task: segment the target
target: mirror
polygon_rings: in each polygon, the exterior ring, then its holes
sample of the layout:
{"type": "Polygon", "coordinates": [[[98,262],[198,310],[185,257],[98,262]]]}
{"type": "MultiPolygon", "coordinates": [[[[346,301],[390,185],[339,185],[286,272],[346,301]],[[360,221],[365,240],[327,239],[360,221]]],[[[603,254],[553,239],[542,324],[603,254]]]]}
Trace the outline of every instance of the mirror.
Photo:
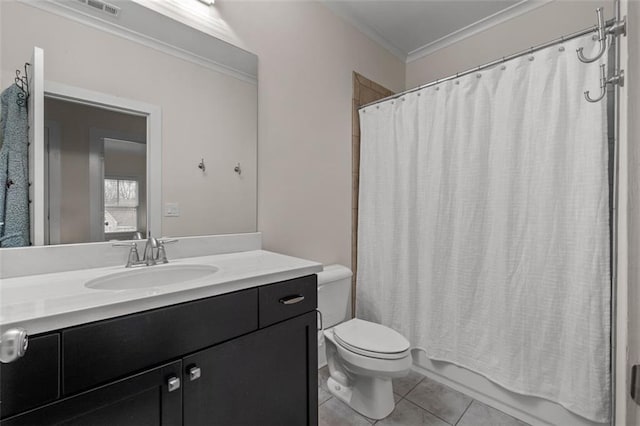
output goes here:
{"type": "Polygon", "coordinates": [[[147,175],[146,117],[109,110],[88,105],[45,97],[44,117],[45,169],[45,183],[48,189],[48,219],[45,223],[45,244],[59,244],[125,239],[147,235],[146,183],[147,175]]]}
{"type": "MultiPolygon", "coordinates": [[[[64,244],[132,238],[136,233],[171,237],[252,232],[257,230],[257,56],[187,25],[169,13],[161,13],[140,1],[112,1],[117,13],[113,16],[77,0],[26,1],[0,2],[0,56],[2,90],[13,84],[16,69],[20,69],[36,45],[44,51],[42,113],[44,146],[41,161],[36,153],[31,172],[35,190],[32,199],[31,221],[34,244],[64,244]]],[[[168,0],[157,5],[175,5],[186,2],[168,0]]],[[[37,102],[32,92],[29,106],[37,102]]]]}

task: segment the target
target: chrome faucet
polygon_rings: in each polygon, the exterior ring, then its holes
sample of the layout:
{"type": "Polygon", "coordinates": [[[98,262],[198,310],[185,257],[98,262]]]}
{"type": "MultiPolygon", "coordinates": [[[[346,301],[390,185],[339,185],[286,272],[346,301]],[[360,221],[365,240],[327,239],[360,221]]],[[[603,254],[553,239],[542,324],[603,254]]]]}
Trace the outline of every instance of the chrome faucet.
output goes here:
{"type": "Polygon", "coordinates": [[[146,241],[142,262],[144,262],[147,266],[151,266],[155,265],[158,258],[159,246],[158,240],[150,235],[149,236],[146,241]]]}
{"type": "Polygon", "coordinates": [[[127,268],[142,266],[152,266],[161,263],[167,263],[169,262],[166,255],[165,244],[173,243],[179,241],[176,239],[157,239],[151,236],[149,236],[146,241],[142,260],[140,260],[136,242],[116,243],[112,245],[117,247],[121,246],[130,248],[127,262],[125,266],[127,268]]]}

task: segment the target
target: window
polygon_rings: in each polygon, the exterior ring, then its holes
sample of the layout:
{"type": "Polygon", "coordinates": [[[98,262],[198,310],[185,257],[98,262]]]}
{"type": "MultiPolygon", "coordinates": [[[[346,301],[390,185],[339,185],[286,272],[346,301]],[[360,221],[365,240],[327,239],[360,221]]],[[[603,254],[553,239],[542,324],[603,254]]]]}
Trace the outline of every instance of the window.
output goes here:
{"type": "Polygon", "coordinates": [[[130,232],[136,232],[138,228],[139,185],[137,180],[124,178],[105,178],[104,183],[105,233],[130,232]]]}

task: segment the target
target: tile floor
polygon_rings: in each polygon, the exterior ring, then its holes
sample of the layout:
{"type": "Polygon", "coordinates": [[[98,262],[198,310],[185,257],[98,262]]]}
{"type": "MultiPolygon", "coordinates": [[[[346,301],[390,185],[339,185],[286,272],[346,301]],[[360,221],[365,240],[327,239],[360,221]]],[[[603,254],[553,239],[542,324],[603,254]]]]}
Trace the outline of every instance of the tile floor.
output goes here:
{"type": "Polygon", "coordinates": [[[385,419],[377,421],[364,417],[330,394],[327,387],[328,369],[324,367],[318,371],[319,397],[319,426],[367,426],[373,424],[384,426],[478,426],[526,426],[527,424],[491,407],[484,405],[468,396],[423,376],[413,371],[406,377],[395,380],[393,384],[396,407],[393,413],[385,419]]]}

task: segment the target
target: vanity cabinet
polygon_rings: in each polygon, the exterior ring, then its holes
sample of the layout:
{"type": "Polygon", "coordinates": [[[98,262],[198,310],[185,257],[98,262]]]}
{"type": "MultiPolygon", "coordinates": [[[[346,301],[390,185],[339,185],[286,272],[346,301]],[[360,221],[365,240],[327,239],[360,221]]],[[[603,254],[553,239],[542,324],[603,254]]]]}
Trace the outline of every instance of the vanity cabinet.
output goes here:
{"type": "Polygon", "coordinates": [[[70,425],[98,424],[111,425],[317,425],[317,324],[316,320],[317,294],[316,274],[304,277],[74,327],[34,337],[25,357],[13,363],[1,365],[2,395],[0,426],[59,424],[70,425]],[[40,365],[40,370],[31,371],[33,365],[40,365]]]}

